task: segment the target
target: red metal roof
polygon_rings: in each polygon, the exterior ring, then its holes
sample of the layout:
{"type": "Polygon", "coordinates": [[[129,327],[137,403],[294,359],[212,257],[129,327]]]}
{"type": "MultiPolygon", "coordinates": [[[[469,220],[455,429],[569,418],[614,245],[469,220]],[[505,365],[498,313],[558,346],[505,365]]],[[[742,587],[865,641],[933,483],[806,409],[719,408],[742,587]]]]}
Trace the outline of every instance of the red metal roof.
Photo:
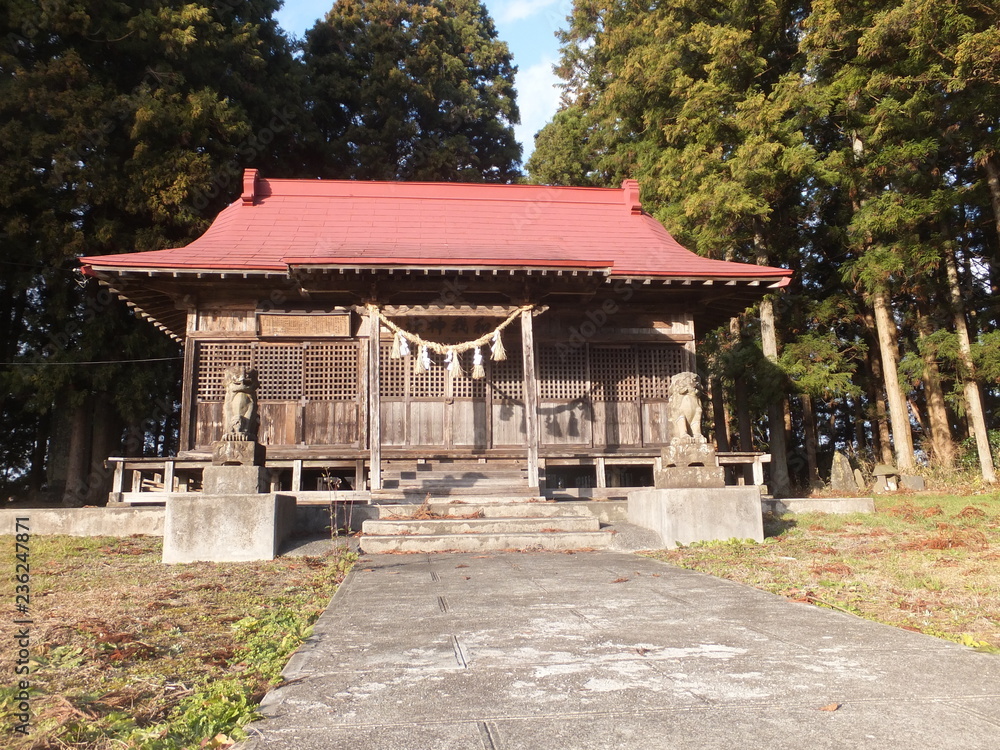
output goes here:
{"type": "Polygon", "coordinates": [[[613,276],[651,276],[725,278],[755,277],[783,280],[792,274],[788,270],[702,258],[679,245],[660,223],[640,209],[638,183],[628,179],[620,189],[474,184],[261,179],[254,170],[246,171],[243,196],[221,212],[203,236],[182,248],[81,258],[85,269],[153,268],[174,270],[239,271],[285,271],[291,266],[328,265],[361,266],[372,265],[607,268],[613,276]]]}

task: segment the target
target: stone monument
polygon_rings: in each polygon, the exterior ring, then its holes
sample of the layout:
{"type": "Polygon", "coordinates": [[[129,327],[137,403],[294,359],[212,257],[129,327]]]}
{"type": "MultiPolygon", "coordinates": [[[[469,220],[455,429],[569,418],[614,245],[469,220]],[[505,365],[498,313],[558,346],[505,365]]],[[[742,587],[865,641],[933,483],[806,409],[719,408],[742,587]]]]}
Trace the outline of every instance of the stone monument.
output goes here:
{"type": "Polygon", "coordinates": [[[628,517],[631,523],[656,531],[665,547],[710,540],[747,539],[763,542],[763,519],[760,488],[755,486],[726,487],[724,469],[719,463],[715,447],[708,442],[701,432],[702,407],[697,376],[691,371],[672,376],[668,393],[668,412],[672,437],[662,452],[659,464],[654,472],[654,488],[629,492],[628,517]]]}
{"type": "Polygon", "coordinates": [[[225,394],[223,409],[223,427],[221,439],[212,444],[212,465],[204,468],[201,494],[188,493],[169,496],[164,528],[163,563],[183,563],[201,561],[229,562],[273,559],[294,525],[296,502],[293,496],[269,493],[269,475],[265,465],[265,447],[258,442],[259,417],[257,401],[258,371],[244,367],[228,367],[223,374],[225,394]]]}
{"type": "Polygon", "coordinates": [[[259,383],[257,370],[242,367],[229,367],[223,372],[224,393],[222,438],[212,444],[212,467],[206,467],[203,477],[203,492],[207,494],[257,493],[266,491],[269,478],[265,466],[265,448],[258,441],[259,420],[257,394],[259,383]]]}
{"type": "Polygon", "coordinates": [[[654,483],[657,488],[679,488],[696,487],[713,488],[725,486],[724,468],[719,465],[715,447],[709,443],[703,435],[701,426],[702,410],[698,380],[696,373],[686,372],[674,376],[671,380],[668,392],[668,413],[671,429],[671,440],[661,453],[661,466],[654,474],[654,483]]]}
{"type": "Polygon", "coordinates": [[[839,451],[835,451],[833,457],[831,469],[830,487],[835,492],[857,493],[859,489],[852,466],[848,457],[839,451]]]}

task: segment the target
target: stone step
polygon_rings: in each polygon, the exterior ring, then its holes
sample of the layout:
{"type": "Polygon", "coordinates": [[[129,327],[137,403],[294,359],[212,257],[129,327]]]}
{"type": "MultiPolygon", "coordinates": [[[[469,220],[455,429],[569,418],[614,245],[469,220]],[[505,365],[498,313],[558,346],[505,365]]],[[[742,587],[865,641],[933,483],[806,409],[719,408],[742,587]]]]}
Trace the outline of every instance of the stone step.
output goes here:
{"type": "Polygon", "coordinates": [[[443,504],[449,503],[458,504],[487,504],[544,503],[545,499],[539,496],[536,489],[505,488],[502,490],[495,488],[454,488],[447,491],[403,488],[376,490],[371,491],[371,503],[376,504],[404,504],[421,505],[430,497],[431,502],[437,501],[443,504]]]}
{"type": "Polygon", "coordinates": [[[470,534],[367,536],[360,537],[360,547],[364,554],[434,552],[473,552],[506,550],[537,551],[558,551],[592,549],[604,549],[610,546],[612,538],[611,533],[597,531],[593,532],[470,534]]]}
{"type": "Polygon", "coordinates": [[[426,506],[417,506],[406,504],[379,505],[377,509],[380,519],[386,519],[391,516],[411,516],[418,507],[425,509],[435,516],[445,516],[462,517],[477,514],[485,518],[543,518],[572,516],[593,517],[593,513],[585,505],[577,503],[531,502],[501,503],[491,504],[472,502],[467,503],[439,503],[433,502],[426,506]]]}
{"type": "Polygon", "coordinates": [[[460,477],[464,476],[487,477],[522,477],[527,475],[527,470],[515,467],[505,468],[481,467],[467,466],[382,467],[382,477],[395,476],[402,476],[411,479],[417,477],[460,477]]]}
{"type": "Polygon", "coordinates": [[[362,528],[362,535],[394,536],[401,535],[422,535],[437,536],[441,535],[490,534],[500,535],[526,533],[589,532],[598,531],[600,527],[599,521],[594,517],[570,516],[566,517],[520,518],[429,519],[371,520],[364,521],[362,528]]]}
{"type": "Polygon", "coordinates": [[[453,492],[457,490],[475,490],[505,488],[528,489],[527,480],[523,478],[480,478],[476,479],[448,478],[433,478],[403,479],[383,477],[382,488],[388,489],[424,490],[432,492],[443,491],[453,492]]]}

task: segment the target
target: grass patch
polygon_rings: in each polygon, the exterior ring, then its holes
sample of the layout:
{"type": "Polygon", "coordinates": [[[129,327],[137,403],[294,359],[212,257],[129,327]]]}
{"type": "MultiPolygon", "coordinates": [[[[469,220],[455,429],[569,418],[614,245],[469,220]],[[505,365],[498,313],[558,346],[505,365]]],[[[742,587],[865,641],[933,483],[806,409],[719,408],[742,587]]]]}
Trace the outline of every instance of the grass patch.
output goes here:
{"type": "MultiPolygon", "coordinates": [[[[13,750],[75,747],[96,750],[116,748],[170,749],[196,747],[227,747],[245,736],[242,728],[257,716],[256,707],[269,687],[281,681],[280,672],[292,652],[311,633],[311,628],[356,558],[344,550],[322,558],[284,558],[269,562],[162,565],[160,538],[122,538],[32,537],[31,546],[32,727],[28,738],[14,733],[15,688],[0,688],[0,730],[13,750]]],[[[15,685],[12,659],[0,662],[0,685],[15,685]]],[[[0,535],[0,548],[14,551],[14,537],[0,535]]]]}
{"type": "Polygon", "coordinates": [[[789,514],[766,518],[764,544],[725,542],[650,553],[656,559],[744,583],[788,598],[850,612],[875,621],[952,640],[966,645],[1000,653],[1000,512],[1000,496],[910,495],[876,498],[876,514],[837,515],[816,513],[789,514]]]}

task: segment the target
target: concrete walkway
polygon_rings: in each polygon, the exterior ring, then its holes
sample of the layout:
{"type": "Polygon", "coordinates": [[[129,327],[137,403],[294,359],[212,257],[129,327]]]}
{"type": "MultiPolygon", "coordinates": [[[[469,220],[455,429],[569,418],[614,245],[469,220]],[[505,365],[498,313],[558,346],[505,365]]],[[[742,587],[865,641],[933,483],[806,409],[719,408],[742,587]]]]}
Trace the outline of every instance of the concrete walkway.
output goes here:
{"type": "Polygon", "coordinates": [[[592,553],[496,553],[480,555],[396,555],[363,557],[317,624],[314,636],[285,669],[290,683],[268,695],[262,709],[268,718],[252,726],[248,748],[384,750],[660,750],[688,748],[844,749],[1000,748],[1000,657],[763,593],[748,587],[617,551],[592,553]]]}

